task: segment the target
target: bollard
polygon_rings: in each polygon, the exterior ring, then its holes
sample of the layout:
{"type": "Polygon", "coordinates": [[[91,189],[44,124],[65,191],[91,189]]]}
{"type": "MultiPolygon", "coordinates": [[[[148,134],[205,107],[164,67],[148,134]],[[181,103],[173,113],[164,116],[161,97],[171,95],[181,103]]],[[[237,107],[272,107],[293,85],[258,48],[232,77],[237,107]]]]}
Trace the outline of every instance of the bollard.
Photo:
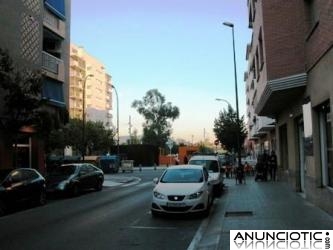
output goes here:
{"type": "Polygon", "coordinates": [[[154,164],[154,170],[158,169],[156,168],[156,164],[154,164]]]}
{"type": "Polygon", "coordinates": [[[139,169],[140,173],[142,170],[142,166],[143,165],[139,164],[139,169]]]}

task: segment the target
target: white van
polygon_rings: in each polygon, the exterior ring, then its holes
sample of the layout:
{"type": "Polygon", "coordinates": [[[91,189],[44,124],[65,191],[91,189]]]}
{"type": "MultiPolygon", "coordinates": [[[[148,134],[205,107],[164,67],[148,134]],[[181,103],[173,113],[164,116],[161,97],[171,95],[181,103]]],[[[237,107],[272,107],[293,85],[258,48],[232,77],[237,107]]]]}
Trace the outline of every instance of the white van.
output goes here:
{"type": "Polygon", "coordinates": [[[129,172],[133,172],[134,168],[134,161],[132,160],[122,160],[121,163],[120,169],[123,173],[127,171],[129,172]]]}
{"type": "Polygon", "coordinates": [[[188,164],[193,165],[202,165],[206,167],[206,168],[209,172],[209,180],[210,182],[213,186],[213,191],[215,196],[219,196],[222,194],[223,186],[223,182],[222,167],[220,163],[219,159],[217,155],[195,155],[190,158],[188,164]]]}

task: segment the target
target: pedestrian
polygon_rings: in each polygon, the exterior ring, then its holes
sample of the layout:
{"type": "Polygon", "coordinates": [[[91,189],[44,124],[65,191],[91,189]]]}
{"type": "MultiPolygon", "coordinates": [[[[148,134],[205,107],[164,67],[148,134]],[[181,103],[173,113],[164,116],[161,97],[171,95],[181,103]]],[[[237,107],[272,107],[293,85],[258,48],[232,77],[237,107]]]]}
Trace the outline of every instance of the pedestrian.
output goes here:
{"type": "Polygon", "coordinates": [[[277,157],[274,151],[272,151],[270,156],[269,158],[269,162],[270,172],[271,180],[276,181],[276,177],[277,165],[277,157]]]}
{"type": "Polygon", "coordinates": [[[184,164],[188,164],[188,158],[185,154],[184,158],[183,162],[184,160],[184,164]]]}
{"type": "Polygon", "coordinates": [[[175,158],[175,165],[179,165],[179,161],[178,154],[175,158]]]}
{"type": "Polygon", "coordinates": [[[268,165],[269,159],[269,155],[266,150],[265,150],[262,157],[263,168],[264,172],[262,173],[264,173],[264,177],[267,182],[268,177],[267,179],[268,173],[270,173],[269,164],[268,165]]]}

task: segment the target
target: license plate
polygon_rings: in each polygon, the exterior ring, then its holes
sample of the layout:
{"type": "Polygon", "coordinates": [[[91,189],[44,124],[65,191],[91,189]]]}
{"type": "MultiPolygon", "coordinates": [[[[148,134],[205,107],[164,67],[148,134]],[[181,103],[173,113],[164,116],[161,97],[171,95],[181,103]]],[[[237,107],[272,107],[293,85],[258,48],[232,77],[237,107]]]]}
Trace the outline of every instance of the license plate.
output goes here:
{"type": "Polygon", "coordinates": [[[184,207],[187,205],[184,203],[167,203],[167,206],[170,207],[184,207]]]}

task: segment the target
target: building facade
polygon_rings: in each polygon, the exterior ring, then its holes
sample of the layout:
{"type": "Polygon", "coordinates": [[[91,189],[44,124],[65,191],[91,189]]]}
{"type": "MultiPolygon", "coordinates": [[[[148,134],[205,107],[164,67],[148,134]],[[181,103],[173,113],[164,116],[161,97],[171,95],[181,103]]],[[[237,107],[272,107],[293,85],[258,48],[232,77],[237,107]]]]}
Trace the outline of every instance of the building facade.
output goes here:
{"type": "Polygon", "coordinates": [[[106,128],[112,128],[112,87],[111,76],[107,73],[104,64],[89,54],[81,47],[71,44],[70,49],[70,77],[69,100],[69,109],[70,117],[81,119],[83,118],[83,110],[86,115],[86,120],[97,121],[102,121],[106,128]]]}
{"type": "MultiPolygon", "coordinates": [[[[0,47],[8,51],[17,68],[24,68],[37,69],[42,71],[43,79],[43,88],[41,96],[46,102],[45,108],[56,115],[67,106],[66,100],[68,95],[68,87],[69,73],[68,75],[69,59],[70,21],[70,0],[20,0],[16,1],[0,1],[0,26],[1,30],[0,43],[0,47]]],[[[43,139],[39,139],[34,133],[21,132],[18,145],[19,149],[19,167],[34,167],[44,172],[44,146],[43,139]]],[[[12,149],[5,146],[0,137],[0,166],[13,167],[12,158],[3,156],[9,156],[12,149]]]]}
{"type": "Polygon", "coordinates": [[[253,29],[251,42],[247,47],[248,72],[245,73],[247,86],[247,99],[250,135],[256,144],[266,141],[267,146],[277,152],[279,169],[279,178],[288,182],[293,190],[300,192],[309,200],[327,211],[333,214],[333,166],[332,123],[333,91],[333,73],[332,69],[333,61],[333,14],[333,2],[322,0],[300,0],[288,1],[272,0],[268,1],[260,0],[248,0],[249,20],[249,27],[253,29]]]}

